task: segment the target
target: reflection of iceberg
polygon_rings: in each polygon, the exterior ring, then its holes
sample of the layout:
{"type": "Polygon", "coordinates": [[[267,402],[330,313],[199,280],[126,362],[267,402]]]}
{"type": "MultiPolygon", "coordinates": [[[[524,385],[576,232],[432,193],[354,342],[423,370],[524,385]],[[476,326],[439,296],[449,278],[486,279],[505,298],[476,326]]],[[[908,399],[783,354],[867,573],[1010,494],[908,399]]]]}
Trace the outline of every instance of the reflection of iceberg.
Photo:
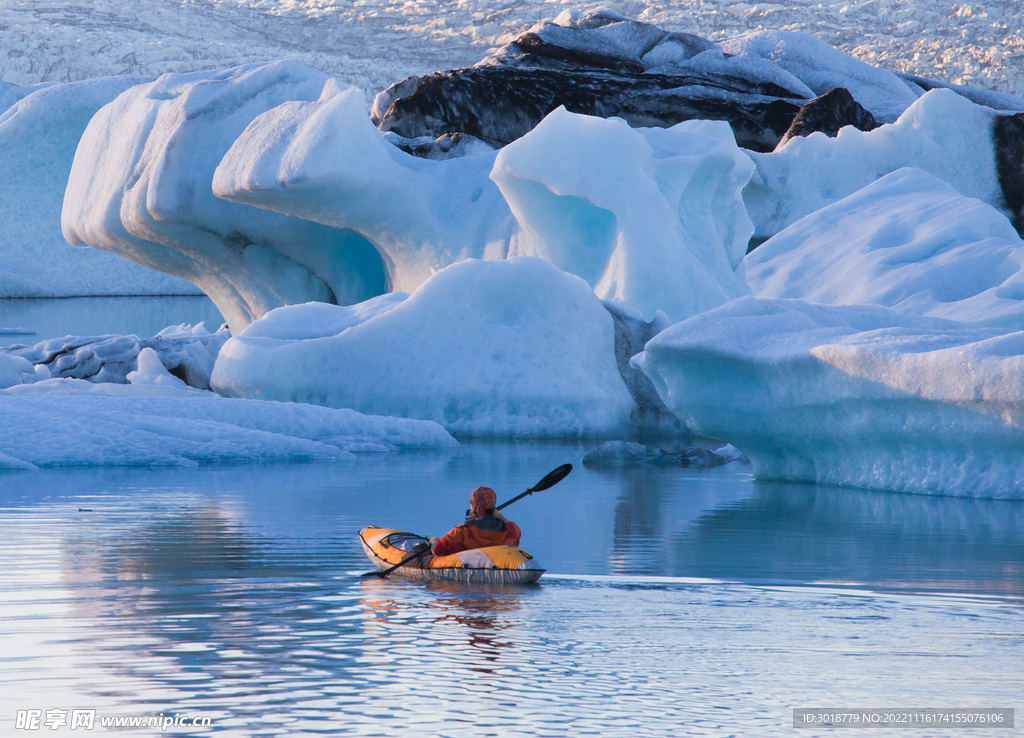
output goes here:
{"type": "Polygon", "coordinates": [[[775,482],[755,482],[752,498],[710,511],[693,526],[664,542],[676,563],[675,573],[694,576],[749,580],[834,581],[909,589],[969,592],[1024,596],[1024,563],[1011,561],[1024,538],[1024,506],[1015,501],[965,499],[884,493],[775,482]]]}
{"type": "Polygon", "coordinates": [[[678,324],[653,339],[633,362],[648,373],[667,405],[694,431],[732,442],[752,460],[757,476],[901,491],[1004,498],[1024,497],[1024,459],[1019,452],[1024,442],[1024,333],[1004,335],[990,328],[906,315],[885,308],[866,306],[813,306],[800,301],[743,298],[678,324]]]}

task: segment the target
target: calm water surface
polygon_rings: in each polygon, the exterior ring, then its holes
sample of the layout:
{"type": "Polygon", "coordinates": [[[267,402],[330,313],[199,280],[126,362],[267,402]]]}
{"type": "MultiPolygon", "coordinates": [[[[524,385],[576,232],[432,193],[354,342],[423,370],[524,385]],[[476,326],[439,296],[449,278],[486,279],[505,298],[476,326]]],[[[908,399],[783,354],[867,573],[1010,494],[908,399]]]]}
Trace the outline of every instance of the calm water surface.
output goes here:
{"type": "Polygon", "coordinates": [[[151,337],[166,327],[183,323],[194,324],[205,321],[206,329],[214,333],[223,322],[222,316],[209,298],[204,296],[146,296],[142,297],[89,297],[58,299],[0,299],[0,347],[16,343],[33,344],[46,339],[69,335],[90,336],[109,334],[135,334],[142,338],[151,337]],[[13,333],[19,329],[31,332],[27,334],[13,333]]]}
{"type": "MultiPolygon", "coordinates": [[[[367,523],[438,535],[460,519],[473,486],[486,482],[510,499],[563,461],[578,462],[589,446],[466,444],[460,450],[365,457],[349,464],[218,467],[193,470],[62,470],[0,475],[0,735],[33,735],[14,728],[17,709],[90,708],[99,715],[210,715],[213,731],[167,730],[166,734],[266,735],[545,736],[815,735],[791,728],[793,707],[1016,707],[1024,706],[1024,503],[884,494],[799,485],[754,483],[741,464],[704,472],[654,467],[601,472],[580,467],[562,483],[506,510],[525,529],[523,543],[550,571],[539,585],[505,588],[434,586],[357,577],[369,565],[354,536],[367,523]]],[[[157,735],[160,730],[118,730],[121,735],[157,735]]],[[[44,728],[39,734],[85,734],[44,728]]]]}

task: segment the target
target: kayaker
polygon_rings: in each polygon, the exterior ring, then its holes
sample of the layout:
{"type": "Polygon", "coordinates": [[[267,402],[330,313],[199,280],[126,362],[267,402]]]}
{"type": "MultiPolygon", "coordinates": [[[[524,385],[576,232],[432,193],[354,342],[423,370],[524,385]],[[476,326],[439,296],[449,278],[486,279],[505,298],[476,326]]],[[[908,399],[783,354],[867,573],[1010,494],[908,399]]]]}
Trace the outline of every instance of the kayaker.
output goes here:
{"type": "Polygon", "coordinates": [[[445,556],[471,549],[503,545],[519,546],[522,531],[514,522],[507,520],[495,510],[496,494],[492,488],[481,486],[473,491],[470,502],[470,508],[465,522],[455,527],[433,544],[432,553],[436,556],[445,556]]]}

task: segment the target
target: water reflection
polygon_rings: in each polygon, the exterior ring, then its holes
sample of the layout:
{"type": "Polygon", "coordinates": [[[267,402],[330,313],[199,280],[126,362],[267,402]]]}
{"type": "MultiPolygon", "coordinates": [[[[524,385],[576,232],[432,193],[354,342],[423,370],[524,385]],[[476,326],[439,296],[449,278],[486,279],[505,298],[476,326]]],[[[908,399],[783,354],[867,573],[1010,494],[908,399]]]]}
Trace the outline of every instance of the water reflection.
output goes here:
{"type": "Polygon", "coordinates": [[[7,601],[0,615],[0,687],[13,703],[103,706],[107,714],[140,714],[163,710],[210,714],[224,735],[507,735],[598,734],[603,736],[790,735],[787,712],[793,705],[835,701],[859,704],[1009,701],[1024,689],[1022,614],[1019,601],[870,593],[879,586],[1020,595],[1024,503],[892,495],[796,485],[752,483],[742,467],[699,472],[660,468],[598,473],[580,468],[561,485],[515,509],[530,551],[563,578],[517,588],[473,587],[359,578],[368,565],[354,535],[367,522],[435,531],[445,528],[464,510],[469,489],[483,478],[511,497],[583,448],[467,446],[449,455],[398,455],[341,465],[282,465],[184,470],[58,470],[2,477],[0,488],[0,589],[7,601]],[[753,580],[861,581],[860,589],[634,582],[631,574],[753,580]],[[572,574],[618,574],[612,581],[590,582],[572,574]]]}
{"type": "Polygon", "coordinates": [[[623,493],[615,508],[615,544],[608,568],[615,573],[767,581],[815,582],[825,580],[862,583],[870,586],[986,593],[1016,596],[1024,595],[1024,504],[1018,501],[981,500],[886,493],[777,482],[751,482],[749,497],[718,500],[719,504],[705,507],[697,516],[680,515],[680,496],[689,497],[692,492],[658,474],[622,474],[623,493]]]}

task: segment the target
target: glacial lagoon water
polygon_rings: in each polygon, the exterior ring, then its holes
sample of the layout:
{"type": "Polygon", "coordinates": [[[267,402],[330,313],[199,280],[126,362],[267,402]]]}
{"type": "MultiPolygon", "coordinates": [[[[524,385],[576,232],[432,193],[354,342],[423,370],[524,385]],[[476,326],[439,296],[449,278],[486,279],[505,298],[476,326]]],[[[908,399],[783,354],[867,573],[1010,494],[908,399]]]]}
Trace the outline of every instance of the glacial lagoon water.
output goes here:
{"type": "MultiPolygon", "coordinates": [[[[364,456],[350,463],[155,469],[72,469],[0,474],[0,736],[35,734],[15,728],[16,710],[93,709],[100,716],[207,715],[212,729],[163,731],[169,735],[292,736],[314,735],[407,736],[786,736],[830,733],[791,727],[794,707],[1013,707],[1024,717],[1024,502],[913,496],[754,481],[741,463],[706,471],[654,466],[597,471],[577,464],[591,445],[466,443],[459,450],[364,456]],[[438,535],[460,519],[473,486],[486,482],[507,500],[567,460],[578,467],[561,485],[518,502],[506,511],[525,530],[523,544],[549,571],[538,585],[500,588],[429,585],[357,577],[369,566],[354,534],[367,523],[438,535]]],[[[964,735],[960,730],[928,730],[928,735],[964,735]]],[[[46,735],[84,733],[43,727],[46,735]]],[[[157,735],[152,728],[117,734],[157,735]]]]}
{"type": "Polygon", "coordinates": [[[208,331],[215,332],[223,322],[223,317],[207,296],[139,296],[135,297],[85,297],[58,299],[0,299],[0,347],[18,343],[30,345],[46,339],[69,335],[90,336],[109,334],[135,334],[142,338],[151,337],[166,327],[183,323],[195,324],[203,321],[208,331]],[[28,333],[13,332],[20,329],[28,333]]]}

